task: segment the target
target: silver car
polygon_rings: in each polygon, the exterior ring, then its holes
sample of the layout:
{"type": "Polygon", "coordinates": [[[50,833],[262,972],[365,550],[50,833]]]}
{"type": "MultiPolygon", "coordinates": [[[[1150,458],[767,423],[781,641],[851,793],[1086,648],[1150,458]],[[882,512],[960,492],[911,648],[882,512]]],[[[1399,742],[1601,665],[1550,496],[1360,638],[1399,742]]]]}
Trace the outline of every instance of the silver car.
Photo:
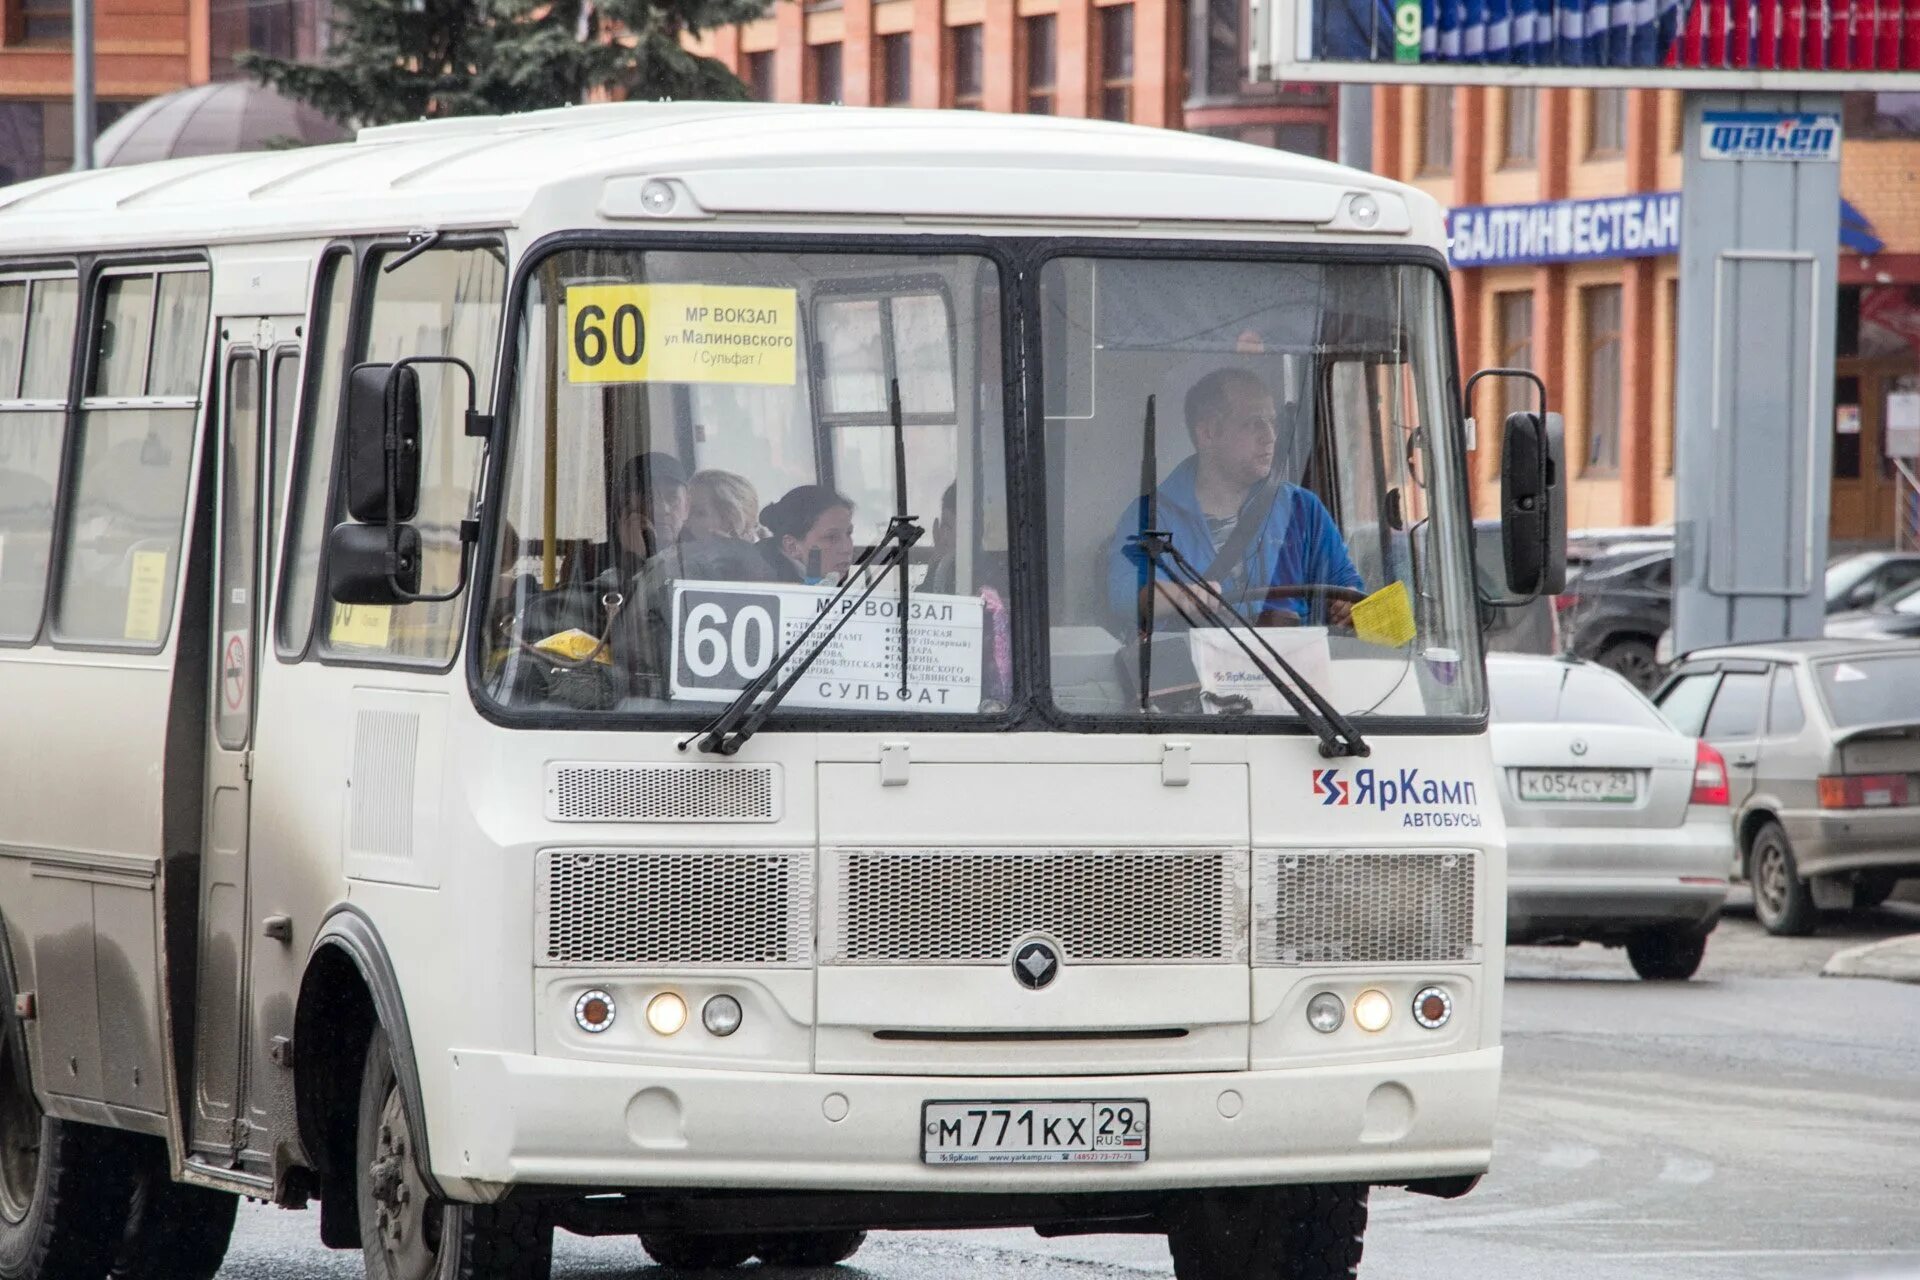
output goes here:
{"type": "Polygon", "coordinates": [[[1712,748],[1673,729],[1638,690],[1611,670],[1577,659],[1493,654],[1486,660],[1493,713],[1491,737],[1509,835],[1508,941],[1512,944],[1597,942],[1624,947],[1637,974],[1648,979],[1686,979],[1696,972],[1728,891],[1727,870],[1731,857],[1725,764],[1712,748]]]}
{"type": "Polygon", "coordinates": [[[1682,731],[1698,733],[1724,755],[1728,768],[1735,853],[1733,875],[1752,880],[1756,915],[1770,933],[1800,935],[1816,927],[1822,909],[1865,908],[1884,902],[1902,876],[1920,875],[1920,646],[1911,641],[1824,639],[1704,650],[1689,654],[1655,695],[1664,714],[1682,731]]]}

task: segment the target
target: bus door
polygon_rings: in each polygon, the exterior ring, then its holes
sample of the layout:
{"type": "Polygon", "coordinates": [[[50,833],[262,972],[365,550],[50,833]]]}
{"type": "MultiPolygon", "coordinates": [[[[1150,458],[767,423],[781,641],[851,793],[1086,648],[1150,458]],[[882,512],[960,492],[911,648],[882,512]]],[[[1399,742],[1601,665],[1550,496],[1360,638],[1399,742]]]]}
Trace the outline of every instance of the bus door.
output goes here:
{"type": "Polygon", "coordinates": [[[298,377],[298,318],[223,318],[217,391],[216,561],[213,585],[204,829],[203,833],[192,1152],[204,1163],[227,1166],[255,1143],[245,1097],[249,954],[254,944],[248,879],[250,791],[256,679],[263,631],[277,483],[286,443],[271,439],[274,429],[285,429],[284,416],[269,409],[290,397],[292,389],[277,384],[298,377]]]}

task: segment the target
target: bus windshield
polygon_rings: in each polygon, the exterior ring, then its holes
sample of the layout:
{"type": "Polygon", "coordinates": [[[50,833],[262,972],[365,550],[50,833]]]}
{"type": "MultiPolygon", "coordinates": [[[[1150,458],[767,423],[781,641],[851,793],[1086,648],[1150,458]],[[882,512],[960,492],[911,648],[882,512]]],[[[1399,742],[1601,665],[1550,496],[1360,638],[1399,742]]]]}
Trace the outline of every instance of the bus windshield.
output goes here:
{"type": "Polygon", "coordinates": [[[510,442],[481,669],[487,695],[510,710],[652,716],[693,728],[761,684],[778,685],[781,717],[871,713],[997,718],[1051,701],[1055,716],[1169,719],[1300,717],[1299,680],[1348,717],[1473,716],[1483,706],[1458,450],[1440,277],[1425,266],[1105,257],[1053,258],[1038,273],[1040,313],[1018,326],[996,262],[970,254],[585,248],[558,251],[533,267],[513,334],[510,442]],[[1047,600],[1045,668],[1016,670],[1026,653],[1013,601],[1047,600]],[[1023,367],[1002,344],[1009,331],[1037,337],[1039,363],[1026,379],[1027,428],[1006,419],[1023,367]],[[1008,502],[1009,453],[1044,516],[1023,519],[1008,502]],[[885,544],[903,524],[919,532],[904,555],[885,544]]]}

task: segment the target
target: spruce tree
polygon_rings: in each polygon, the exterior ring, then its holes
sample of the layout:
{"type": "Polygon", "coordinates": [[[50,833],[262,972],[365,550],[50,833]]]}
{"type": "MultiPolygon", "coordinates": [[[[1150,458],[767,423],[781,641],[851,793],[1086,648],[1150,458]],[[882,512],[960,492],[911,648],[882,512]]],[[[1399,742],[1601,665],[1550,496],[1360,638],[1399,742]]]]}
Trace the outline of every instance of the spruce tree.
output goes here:
{"type": "Polygon", "coordinates": [[[722,64],[684,49],[681,36],[762,17],[770,0],[332,0],[330,45],[322,62],[302,63],[248,53],[240,55],[241,66],[263,83],[345,125],[360,126],[425,118],[522,111],[580,103],[595,89],[629,100],[746,98],[745,86],[722,64]]]}

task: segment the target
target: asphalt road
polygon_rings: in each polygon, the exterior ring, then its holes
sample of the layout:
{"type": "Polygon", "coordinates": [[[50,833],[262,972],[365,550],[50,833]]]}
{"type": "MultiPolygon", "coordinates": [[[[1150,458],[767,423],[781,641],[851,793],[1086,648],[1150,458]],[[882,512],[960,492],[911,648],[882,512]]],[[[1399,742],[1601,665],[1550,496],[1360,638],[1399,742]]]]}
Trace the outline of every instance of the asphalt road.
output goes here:
{"type": "MultiPolygon", "coordinates": [[[[1510,952],[1505,1073],[1494,1170],[1471,1197],[1446,1203],[1390,1191],[1376,1192],[1363,1275],[1371,1280],[1643,1280],[1836,1280],[1849,1277],[1920,1276],[1920,986],[1819,978],[1820,965],[1839,947],[1920,929],[1920,906],[1898,904],[1833,923],[1811,939],[1770,939],[1736,906],[1712,940],[1701,975],[1688,984],[1640,984],[1618,950],[1527,948],[1510,952]]],[[[1171,1274],[1165,1243],[1154,1237],[1097,1237],[1044,1242],[1026,1231],[876,1235],[850,1266],[808,1274],[840,1280],[997,1280],[1008,1276],[1078,1280],[1171,1274]]],[[[358,1258],[319,1246],[315,1214],[246,1206],[222,1280],[318,1280],[361,1275],[358,1258]]],[[[631,1242],[562,1237],[557,1241],[555,1280],[670,1280],[631,1242]]]]}

